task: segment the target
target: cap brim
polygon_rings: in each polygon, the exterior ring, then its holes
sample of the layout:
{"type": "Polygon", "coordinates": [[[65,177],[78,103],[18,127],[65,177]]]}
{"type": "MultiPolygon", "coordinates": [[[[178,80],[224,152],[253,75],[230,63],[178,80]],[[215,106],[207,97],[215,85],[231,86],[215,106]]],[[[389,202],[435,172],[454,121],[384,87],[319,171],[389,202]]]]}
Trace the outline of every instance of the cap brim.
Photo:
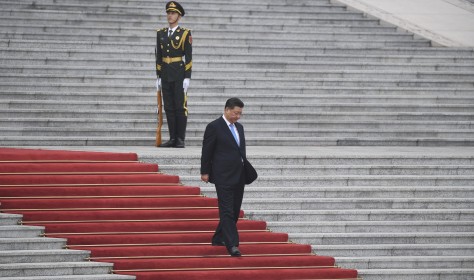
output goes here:
{"type": "Polygon", "coordinates": [[[182,15],[181,11],[175,8],[169,8],[165,11],[169,12],[167,11],[173,11],[179,13],[181,15],[182,15]]]}

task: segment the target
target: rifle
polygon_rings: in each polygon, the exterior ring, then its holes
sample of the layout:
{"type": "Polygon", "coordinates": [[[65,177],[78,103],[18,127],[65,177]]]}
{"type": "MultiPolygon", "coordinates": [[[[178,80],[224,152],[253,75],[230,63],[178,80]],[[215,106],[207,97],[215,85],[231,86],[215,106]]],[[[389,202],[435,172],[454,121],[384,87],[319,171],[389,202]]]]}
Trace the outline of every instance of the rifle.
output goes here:
{"type": "Polygon", "coordinates": [[[161,89],[158,89],[157,92],[157,121],[158,119],[156,134],[156,147],[160,146],[162,142],[161,132],[163,121],[162,106],[162,102],[161,89]]]}

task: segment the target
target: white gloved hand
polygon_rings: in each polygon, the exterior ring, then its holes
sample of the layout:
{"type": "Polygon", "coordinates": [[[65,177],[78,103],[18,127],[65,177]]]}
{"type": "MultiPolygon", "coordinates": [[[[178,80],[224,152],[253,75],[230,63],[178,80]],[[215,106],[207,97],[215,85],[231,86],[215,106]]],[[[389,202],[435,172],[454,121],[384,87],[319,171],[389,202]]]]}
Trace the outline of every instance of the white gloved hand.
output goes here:
{"type": "Polygon", "coordinates": [[[187,92],[190,82],[190,79],[189,78],[185,78],[183,82],[183,88],[184,92],[187,92]]]}
{"type": "Polygon", "coordinates": [[[156,89],[159,90],[161,89],[161,78],[158,78],[156,81],[156,89]]]}

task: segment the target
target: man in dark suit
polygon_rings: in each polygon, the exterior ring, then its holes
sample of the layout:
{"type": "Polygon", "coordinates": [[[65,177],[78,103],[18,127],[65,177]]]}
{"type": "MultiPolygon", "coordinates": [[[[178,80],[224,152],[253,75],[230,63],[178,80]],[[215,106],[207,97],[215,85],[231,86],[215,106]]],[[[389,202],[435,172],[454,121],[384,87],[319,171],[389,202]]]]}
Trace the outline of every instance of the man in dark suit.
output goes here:
{"type": "Polygon", "coordinates": [[[243,160],[246,156],[246,149],[244,131],[243,126],[237,122],[240,119],[244,105],[240,99],[236,98],[229,98],[226,103],[223,116],[213,121],[207,125],[204,135],[201,160],[201,180],[205,182],[210,182],[215,184],[218,199],[219,215],[220,220],[212,240],[212,245],[217,246],[226,246],[228,251],[231,256],[240,256],[242,252],[238,249],[239,243],[239,235],[237,229],[237,223],[239,216],[244,193],[245,179],[243,164],[243,160]]]}
{"type": "Polygon", "coordinates": [[[187,91],[190,81],[192,69],[192,38],[190,30],[179,26],[178,22],[185,13],[183,8],[177,1],[171,1],[166,4],[167,19],[170,26],[157,30],[156,61],[156,71],[157,79],[156,84],[157,90],[162,89],[164,108],[166,114],[170,138],[168,141],[160,145],[160,147],[170,147],[185,148],[185,133],[186,129],[188,112],[187,107],[187,91]]]}

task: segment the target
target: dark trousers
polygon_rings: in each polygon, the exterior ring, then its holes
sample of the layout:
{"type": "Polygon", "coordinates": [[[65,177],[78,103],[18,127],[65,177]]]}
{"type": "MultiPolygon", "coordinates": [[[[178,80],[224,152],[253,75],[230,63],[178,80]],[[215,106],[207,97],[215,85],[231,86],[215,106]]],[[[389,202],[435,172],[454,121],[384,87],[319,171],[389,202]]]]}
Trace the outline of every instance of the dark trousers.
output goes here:
{"type": "Polygon", "coordinates": [[[187,99],[186,94],[183,89],[183,81],[166,82],[162,80],[162,91],[164,110],[165,110],[168,126],[170,137],[170,139],[174,139],[179,138],[183,140],[185,139],[185,135],[187,120],[187,99]]]}
{"type": "Polygon", "coordinates": [[[221,185],[215,185],[218,198],[219,216],[220,220],[212,240],[213,243],[225,242],[226,247],[239,246],[239,236],[237,228],[237,224],[243,199],[245,184],[242,182],[241,184],[233,186],[221,185]]]}

